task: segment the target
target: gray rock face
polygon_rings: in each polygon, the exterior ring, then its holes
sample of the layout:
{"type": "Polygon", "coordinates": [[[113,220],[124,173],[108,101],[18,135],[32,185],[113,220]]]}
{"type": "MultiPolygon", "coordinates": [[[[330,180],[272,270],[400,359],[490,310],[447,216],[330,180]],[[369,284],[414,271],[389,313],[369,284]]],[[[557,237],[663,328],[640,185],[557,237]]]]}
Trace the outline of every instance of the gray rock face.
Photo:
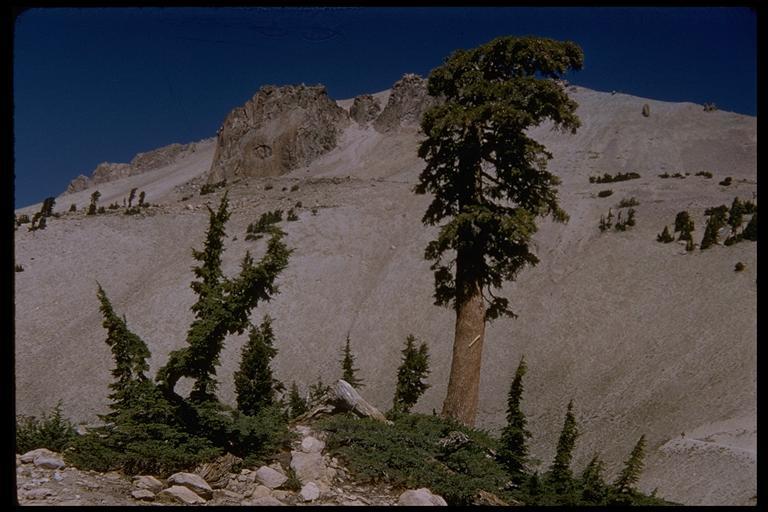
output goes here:
{"type": "Polygon", "coordinates": [[[325,444],[323,441],[319,440],[312,436],[308,436],[303,439],[301,443],[301,451],[308,453],[320,453],[325,448],[325,444]]]}
{"type": "Polygon", "coordinates": [[[255,476],[256,480],[265,486],[271,489],[277,488],[284,484],[288,479],[287,477],[274,469],[266,466],[262,466],[256,471],[255,476]]]}
{"type": "Polygon", "coordinates": [[[223,179],[244,176],[278,176],[298,167],[306,165],[319,156],[335,148],[340,131],[349,124],[348,113],[328,97],[324,86],[306,86],[302,84],[281,87],[263,86],[252,99],[229,113],[218,133],[217,145],[209,175],[209,182],[217,182],[223,179]]]}
{"type": "Polygon", "coordinates": [[[305,453],[296,451],[292,451],[291,467],[295,472],[298,479],[304,484],[325,477],[326,471],[326,466],[321,453],[305,453]]]}
{"type": "Polygon", "coordinates": [[[146,152],[140,153],[134,156],[130,163],[130,167],[135,174],[160,168],[175,162],[180,157],[190,152],[194,152],[196,143],[184,144],[175,143],[170,145],[146,152]]]}
{"type": "Polygon", "coordinates": [[[180,485],[175,485],[166,489],[165,489],[158,494],[158,497],[164,499],[164,500],[175,501],[185,504],[202,504],[206,503],[206,500],[188,488],[180,485]]]}
{"type": "Polygon", "coordinates": [[[66,193],[73,193],[81,191],[86,189],[89,185],[89,180],[87,176],[81,174],[70,182],[66,190],[66,193]]]}
{"type": "Polygon", "coordinates": [[[303,501],[314,501],[320,497],[320,490],[318,486],[313,482],[309,482],[303,486],[300,491],[300,495],[303,501]]]}
{"type": "Polygon", "coordinates": [[[373,125],[376,130],[382,133],[399,129],[403,126],[419,126],[423,113],[437,103],[436,99],[427,94],[427,80],[415,74],[407,74],[394,84],[387,104],[379,117],[374,121],[373,125]]]}
{"type": "Polygon", "coordinates": [[[132,490],[131,495],[134,499],[147,501],[151,501],[155,499],[155,494],[147,489],[137,489],[133,491],[132,490]]]}
{"type": "Polygon", "coordinates": [[[370,94],[355,97],[349,112],[350,118],[360,124],[364,124],[375,119],[381,113],[381,107],[379,101],[370,94]]]}
{"type": "Polygon", "coordinates": [[[433,494],[428,488],[421,488],[416,490],[407,490],[401,494],[398,500],[398,506],[447,506],[446,501],[441,496],[433,494]]]}
{"type": "Polygon", "coordinates": [[[175,485],[187,487],[188,488],[204,498],[209,500],[212,496],[213,490],[207,482],[203,478],[196,474],[180,472],[169,476],[168,482],[175,485]]]}
{"type": "Polygon", "coordinates": [[[43,455],[40,455],[35,458],[33,462],[36,467],[47,469],[59,469],[65,467],[64,461],[56,457],[52,457],[43,455]]]}

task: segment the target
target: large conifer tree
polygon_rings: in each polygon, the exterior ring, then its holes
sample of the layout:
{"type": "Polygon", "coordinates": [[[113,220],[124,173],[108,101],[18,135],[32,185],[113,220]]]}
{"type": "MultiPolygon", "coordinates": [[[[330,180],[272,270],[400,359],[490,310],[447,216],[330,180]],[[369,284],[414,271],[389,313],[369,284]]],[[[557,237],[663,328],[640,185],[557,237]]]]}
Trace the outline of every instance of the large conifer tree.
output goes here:
{"type": "Polygon", "coordinates": [[[456,51],[429,75],[428,92],[443,101],[425,113],[420,126],[426,136],[419,149],[419,156],[427,162],[414,191],[419,194],[430,193],[435,195],[422,220],[426,225],[441,225],[438,238],[427,245],[425,258],[433,261],[436,305],[453,305],[456,312],[455,334],[449,383],[442,414],[472,426],[476,417],[485,322],[503,315],[514,316],[507,299],[495,296],[492,290],[513,279],[525,265],[534,265],[539,261],[529,249],[529,243],[536,230],[535,217],[549,215],[559,222],[568,218],[557,202],[558,178],[546,170],[546,162],[553,157],[542,145],[529,137],[525,131],[549,119],[556,128],[574,132],[580,123],[575,113],[577,104],[568,97],[565,86],[559,79],[570,70],[578,70],[582,67],[583,53],[576,43],[529,37],[500,37],[474,49],[456,51]]]}

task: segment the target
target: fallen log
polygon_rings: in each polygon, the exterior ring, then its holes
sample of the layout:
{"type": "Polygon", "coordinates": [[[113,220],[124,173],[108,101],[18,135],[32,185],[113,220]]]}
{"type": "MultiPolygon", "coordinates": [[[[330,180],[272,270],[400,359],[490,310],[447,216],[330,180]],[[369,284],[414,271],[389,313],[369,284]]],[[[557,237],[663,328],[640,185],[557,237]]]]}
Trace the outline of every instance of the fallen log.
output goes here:
{"type": "Polygon", "coordinates": [[[366,401],[353,386],[344,380],[339,379],[321,399],[319,404],[311,410],[297,418],[296,421],[301,421],[328,414],[335,414],[343,412],[351,412],[359,417],[365,417],[384,422],[388,424],[393,424],[378,409],[366,401]]]}

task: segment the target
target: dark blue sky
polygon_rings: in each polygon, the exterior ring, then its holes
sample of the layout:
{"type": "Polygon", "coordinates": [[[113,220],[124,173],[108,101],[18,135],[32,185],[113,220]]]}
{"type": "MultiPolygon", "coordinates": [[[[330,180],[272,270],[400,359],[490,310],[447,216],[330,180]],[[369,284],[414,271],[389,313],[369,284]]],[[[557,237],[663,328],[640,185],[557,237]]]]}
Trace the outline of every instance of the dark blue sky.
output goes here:
{"type": "Polygon", "coordinates": [[[533,35],[572,40],[581,45],[585,54],[584,69],[568,78],[576,84],[602,91],[613,90],[666,101],[714,102],[722,109],[756,116],[756,15],[747,8],[415,8],[81,9],[39,9],[27,11],[16,21],[14,45],[15,206],[22,207],[59,194],[77,174],[89,175],[100,161],[127,162],[137,153],[175,142],[188,142],[213,136],[228,112],[251,98],[262,84],[324,83],[335,100],[387,89],[407,71],[425,76],[454,49],[474,47],[500,35],[533,35]]]}

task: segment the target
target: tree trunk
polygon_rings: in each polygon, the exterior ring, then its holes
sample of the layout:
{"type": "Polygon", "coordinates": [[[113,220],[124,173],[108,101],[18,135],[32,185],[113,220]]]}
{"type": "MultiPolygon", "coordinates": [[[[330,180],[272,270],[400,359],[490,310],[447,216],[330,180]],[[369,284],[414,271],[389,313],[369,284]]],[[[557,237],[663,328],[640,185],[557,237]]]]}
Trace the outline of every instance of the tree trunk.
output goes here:
{"type": "MultiPolygon", "coordinates": [[[[442,415],[455,419],[468,426],[474,426],[478,405],[480,374],[485,324],[485,305],[478,282],[464,287],[464,293],[457,293],[457,312],[451,368],[446,398],[443,405],[442,415]]],[[[460,274],[461,255],[457,259],[457,291],[462,288],[459,278],[460,274]]]]}

